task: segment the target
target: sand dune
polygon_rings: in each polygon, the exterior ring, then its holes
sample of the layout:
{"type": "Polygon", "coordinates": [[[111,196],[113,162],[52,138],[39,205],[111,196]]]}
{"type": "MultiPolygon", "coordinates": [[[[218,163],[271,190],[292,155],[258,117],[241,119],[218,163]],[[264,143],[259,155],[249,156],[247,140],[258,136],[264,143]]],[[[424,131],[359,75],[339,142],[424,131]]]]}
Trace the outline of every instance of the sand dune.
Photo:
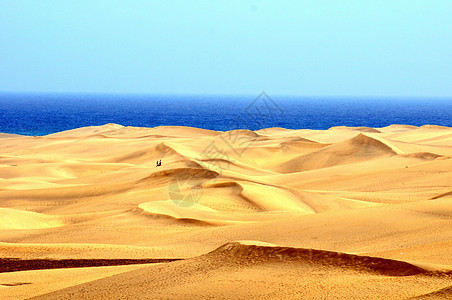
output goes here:
{"type": "Polygon", "coordinates": [[[361,133],[359,135],[349,140],[328,146],[319,150],[288,161],[282,164],[278,171],[285,173],[290,173],[330,167],[342,164],[355,163],[364,160],[368,160],[384,156],[390,156],[398,153],[389,145],[379,140],[370,137],[361,133]]]}
{"type": "Polygon", "coordinates": [[[320,264],[329,266],[354,269],[359,271],[375,273],[391,276],[406,276],[423,274],[424,275],[448,275],[452,270],[432,267],[426,268],[402,261],[382,258],[358,255],[330,251],[289,247],[284,247],[271,244],[252,241],[239,241],[226,244],[209,253],[208,255],[216,256],[220,256],[224,259],[228,257],[232,260],[238,261],[241,260],[245,263],[253,263],[267,261],[294,261],[303,262],[311,264],[320,264]]]}
{"type": "Polygon", "coordinates": [[[451,297],[452,243],[452,128],[431,125],[421,126],[393,125],[381,128],[339,126],[324,130],[271,128],[254,131],[238,130],[223,132],[176,126],[141,128],[107,124],[76,129],[40,137],[0,134],[0,258],[43,261],[47,259],[82,260],[185,259],[168,263],[113,267],[19,271],[0,274],[0,298],[117,298],[300,298],[304,299],[341,298],[370,299],[419,297],[424,300],[451,297]],[[162,166],[156,168],[156,161],[162,159],[162,166]]]}
{"type": "Polygon", "coordinates": [[[423,295],[411,298],[414,299],[449,299],[452,293],[452,286],[448,286],[448,287],[442,289],[423,295]]]}
{"type": "Polygon", "coordinates": [[[64,224],[59,217],[55,216],[44,215],[39,213],[25,211],[21,210],[5,208],[0,208],[0,230],[17,229],[36,229],[49,228],[63,226],[64,224]]]}
{"type": "Polygon", "coordinates": [[[438,293],[447,293],[448,288],[444,289],[450,271],[440,270],[429,270],[406,262],[375,257],[363,256],[320,250],[284,247],[253,241],[228,243],[202,256],[182,261],[144,268],[53,292],[33,299],[58,299],[62,297],[73,299],[102,297],[143,299],[164,297],[175,298],[194,297],[204,299],[213,297],[244,298],[255,295],[261,298],[284,298],[292,296],[304,298],[315,297],[331,297],[381,299],[382,295],[391,295],[395,298],[408,297],[434,289],[442,288],[438,293]],[[351,289],[346,287],[348,279],[361,283],[351,289]],[[282,286],[277,284],[279,275],[288,281],[282,286]],[[223,282],[228,280],[228,286],[223,282]],[[192,289],[195,284],[197,289],[192,289]],[[363,298],[363,292],[367,293],[363,298]]]}

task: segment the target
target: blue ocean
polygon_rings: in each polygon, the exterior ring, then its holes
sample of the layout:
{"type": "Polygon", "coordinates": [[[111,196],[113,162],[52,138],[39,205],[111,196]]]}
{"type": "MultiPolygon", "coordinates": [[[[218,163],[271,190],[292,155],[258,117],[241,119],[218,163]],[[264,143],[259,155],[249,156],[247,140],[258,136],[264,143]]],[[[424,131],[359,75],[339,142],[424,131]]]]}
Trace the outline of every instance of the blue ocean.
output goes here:
{"type": "Polygon", "coordinates": [[[291,129],[327,129],[334,126],[355,126],[382,127],[392,124],[422,125],[431,124],[452,127],[452,99],[364,98],[293,97],[268,95],[264,94],[252,96],[150,95],[111,95],[89,94],[22,94],[0,93],[0,132],[35,136],[48,134],[80,127],[115,123],[127,126],[150,127],[169,125],[188,126],[214,130],[248,129],[253,130],[272,127],[281,127],[291,129]]]}

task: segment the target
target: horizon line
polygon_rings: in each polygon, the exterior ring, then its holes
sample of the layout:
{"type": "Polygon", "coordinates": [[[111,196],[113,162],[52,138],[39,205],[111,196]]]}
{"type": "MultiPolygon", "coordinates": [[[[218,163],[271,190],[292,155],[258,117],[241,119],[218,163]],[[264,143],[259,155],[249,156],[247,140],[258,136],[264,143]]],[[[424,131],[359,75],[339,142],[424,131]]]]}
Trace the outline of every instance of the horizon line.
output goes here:
{"type": "Polygon", "coordinates": [[[433,99],[452,100],[452,95],[448,96],[419,96],[399,95],[401,96],[393,95],[320,95],[298,94],[293,94],[269,93],[264,90],[255,94],[247,93],[229,93],[231,94],[223,93],[146,93],[142,92],[138,93],[130,92],[132,93],[122,92],[78,92],[70,91],[66,92],[58,91],[6,91],[0,90],[0,95],[10,94],[11,95],[76,95],[121,96],[194,96],[213,97],[217,96],[226,97],[257,97],[263,93],[267,94],[269,97],[308,98],[322,98],[337,99],[341,98],[356,99],[361,99],[365,98],[370,99],[433,99]]]}

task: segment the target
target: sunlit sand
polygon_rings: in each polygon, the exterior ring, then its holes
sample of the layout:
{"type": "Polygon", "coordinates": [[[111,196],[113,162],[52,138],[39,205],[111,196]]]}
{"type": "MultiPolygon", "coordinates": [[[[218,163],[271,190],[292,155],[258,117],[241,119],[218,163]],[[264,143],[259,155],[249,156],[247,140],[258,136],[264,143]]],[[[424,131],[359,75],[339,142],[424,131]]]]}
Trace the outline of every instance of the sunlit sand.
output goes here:
{"type": "Polygon", "coordinates": [[[452,287],[452,127],[391,125],[383,128],[365,128],[334,127],[328,130],[294,130],[271,128],[254,131],[240,130],[221,132],[185,127],[139,128],[108,124],[103,126],[81,128],[40,137],[0,134],[0,257],[23,260],[66,259],[183,259],[170,262],[113,266],[33,270],[0,273],[0,298],[81,299],[195,298],[316,299],[328,298],[369,299],[424,297],[429,299],[451,297],[452,287]]]}

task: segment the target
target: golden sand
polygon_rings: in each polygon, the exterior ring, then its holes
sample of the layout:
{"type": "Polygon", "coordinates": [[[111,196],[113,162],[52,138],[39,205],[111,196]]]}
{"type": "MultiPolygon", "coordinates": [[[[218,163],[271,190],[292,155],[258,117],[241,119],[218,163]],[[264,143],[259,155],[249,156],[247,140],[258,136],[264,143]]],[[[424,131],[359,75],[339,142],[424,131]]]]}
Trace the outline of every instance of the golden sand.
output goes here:
{"type": "Polygon", "coordinates": [[[328,130],[292,130],[272,128],[255,131],[239,130],[220,132],[184,127],[139,128],[109,124],[102,126],[81,128],[40,137],[0,134],[0,258],[14,258],[26,260],[53,259],[117,259],[184,258],[178,261],[154,264],[39,270],[0,273],[0,299],[42,298],[47,299],[231,298],[282,299],[405,299],[413,297],[432,299],[452,297],[452,127],[391,125],[383,128],[365,128],[334,127],[328,130]],[[156,168],[156,161],[162,159],[162,166],[156,168]]]}

